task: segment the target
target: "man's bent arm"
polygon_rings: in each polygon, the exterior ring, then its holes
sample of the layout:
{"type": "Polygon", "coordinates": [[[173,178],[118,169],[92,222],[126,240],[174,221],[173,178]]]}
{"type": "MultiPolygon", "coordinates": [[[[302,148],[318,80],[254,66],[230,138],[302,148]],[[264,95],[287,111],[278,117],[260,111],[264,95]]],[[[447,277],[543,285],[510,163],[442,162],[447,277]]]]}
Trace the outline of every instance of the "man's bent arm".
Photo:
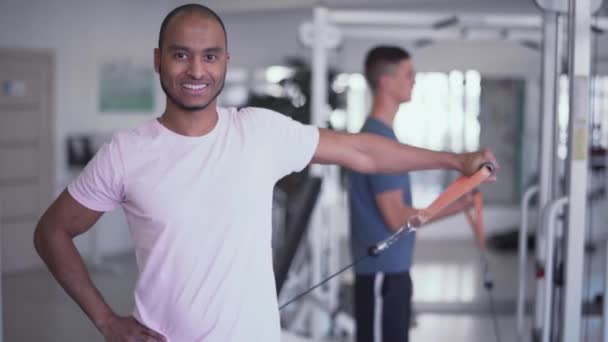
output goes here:
{"type": "Polygon", "coordinates": [[[78,203],[65,189],[44,214],[37,225],[34,236],[34,244],[37,251],[54,276],[71,298],[75,300],[99,330],[103,331],[108,321],[115,316],[113,312],[91,280],[82,258],[73,242],[73,238],[89,230],[103,213],[91,210],[78,203]]]}

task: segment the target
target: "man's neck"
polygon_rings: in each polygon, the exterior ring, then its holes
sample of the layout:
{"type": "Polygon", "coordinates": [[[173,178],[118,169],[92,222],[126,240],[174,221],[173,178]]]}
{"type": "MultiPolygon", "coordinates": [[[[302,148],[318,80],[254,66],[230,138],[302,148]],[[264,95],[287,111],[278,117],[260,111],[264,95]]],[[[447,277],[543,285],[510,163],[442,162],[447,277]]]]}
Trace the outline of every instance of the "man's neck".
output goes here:
{"type": "Polygon", "coordinates": [[[372,110],[370,116],[384,123],[388,126],[392,128],[393,127],[394,119],[399,108],[399,103],[391,100],[389,97],[376,95],[373,101],[372,110]]]}
{"type": "Polygon", "coordinates": [[[215,101],[207,107],[198,111],[190,111],[184,110],[168,102],[164,114],[157,120],[168,129],[180,135],[196,137],[197,136],[203,136],[211,132],[216,125],[218,120],[218,115],[215,101]]]}

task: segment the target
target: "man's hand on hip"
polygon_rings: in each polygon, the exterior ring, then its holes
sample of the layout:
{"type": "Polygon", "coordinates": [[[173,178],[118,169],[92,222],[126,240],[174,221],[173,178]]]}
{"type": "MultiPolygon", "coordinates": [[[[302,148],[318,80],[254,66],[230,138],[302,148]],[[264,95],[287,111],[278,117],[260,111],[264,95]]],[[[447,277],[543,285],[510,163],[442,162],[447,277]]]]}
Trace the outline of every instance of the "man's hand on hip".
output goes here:
{"type": "Polygon", "coordinates": [[[166,342],[166,338],[159,333],[143,325],[130,316],[126,317],[118,316],[113,316],[107,323],[101,332],[104,337],[106,342],[166,342]]]}

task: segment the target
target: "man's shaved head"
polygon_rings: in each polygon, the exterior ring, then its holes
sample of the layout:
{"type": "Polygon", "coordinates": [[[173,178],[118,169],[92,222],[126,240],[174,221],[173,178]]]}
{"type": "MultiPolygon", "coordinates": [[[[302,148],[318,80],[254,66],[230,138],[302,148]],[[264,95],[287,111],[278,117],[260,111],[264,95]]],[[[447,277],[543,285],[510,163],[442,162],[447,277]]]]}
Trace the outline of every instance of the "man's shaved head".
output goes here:
{"type": "Polygon", "coordinates": [[[178,7],[172,10],[164,19],[161,25],[159,34],[158,43],[158,48],[162,50],[162,46],[164,39],[165,32],[167,27],[174,18],[181,15],[192,14],[197,14],[203,16],[201,17],[210,18],[215,20],[221,25],[223,32],[224,30],[225,42],[227,46],[227,36],[225,27],[223,22],[221,19],[214,11],[207,7],[199,4],[187,4],[178,7]]]}

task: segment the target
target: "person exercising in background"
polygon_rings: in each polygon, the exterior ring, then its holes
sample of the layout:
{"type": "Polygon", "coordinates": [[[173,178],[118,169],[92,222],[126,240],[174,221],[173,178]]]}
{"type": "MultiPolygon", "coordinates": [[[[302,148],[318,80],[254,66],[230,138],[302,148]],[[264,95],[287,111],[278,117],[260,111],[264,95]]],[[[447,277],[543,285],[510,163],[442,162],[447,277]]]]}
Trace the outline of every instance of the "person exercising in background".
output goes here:
{"type": "MultiPolygon", "coordinates": [[[[377,257],[365,259],[355,266],[355,313],[357,342],[408,342],[412,300],[412,282],[409,270],[412,264],[416,233],[409,233],[377,257]]],[[[349,173],[349,182],[351,222],[351,251],[354,258],[366,254],[369,246],[388,237],[404,225],[408,218],[413,217],[417,211],[412,206],[412,200],[410,180],[408,173],[383,173],[367,174],[363,172],[354,171],[349,173]]],[[[360,132],[377,135],[396,142],[398,141],[393,129],[393,121],[401,104],[410,101],[415,79],[415,75],[410,54],[402,48],[393,46],[377,46],[369,51],[364,62],[365,76],[373,94],[373,100],[371,112],[360,132]]],[[[468,194],[441,212],[434,219],[440,218],[457,213],[471,205],[472,197],[468,194]]]]}
{"type": "Polygon", "coordinates": [[[116,133],[110,142],[102,147],[80,175],[63,191],[42,216],[35,231],[34,242],[36,249],[58,282],[81,308],[108,342],[138,341],[205,342],[250,341],[278,342],[280,338],[279,314],[272,268],[271,235],[272,190],[277,180],[312,163],[334,163],[362,172],[400,172],[417,169],[448,168],[472,175],[484,162],[497,162],[490,151],[462,154],[435,152],[402,145],[375,135],[338,133],[299,123],[281,114],[261,108],[222,108],[217,106],[217,96],[222,92],[229,58],[226,32],[221,18],[209,8],[198,4],[189,4],[175,8],[164,19],[160,28],[158,47],[154,49],[154,66],[166,96],[166,108],[162,115],[135,128],[116,133]],[[133,313],[123,316],[113,311],[95,286],[73,241],[75,237],[89,230],[104,213],[119,207],[124,209],[133,239],[138,269],[133,313]]]}

